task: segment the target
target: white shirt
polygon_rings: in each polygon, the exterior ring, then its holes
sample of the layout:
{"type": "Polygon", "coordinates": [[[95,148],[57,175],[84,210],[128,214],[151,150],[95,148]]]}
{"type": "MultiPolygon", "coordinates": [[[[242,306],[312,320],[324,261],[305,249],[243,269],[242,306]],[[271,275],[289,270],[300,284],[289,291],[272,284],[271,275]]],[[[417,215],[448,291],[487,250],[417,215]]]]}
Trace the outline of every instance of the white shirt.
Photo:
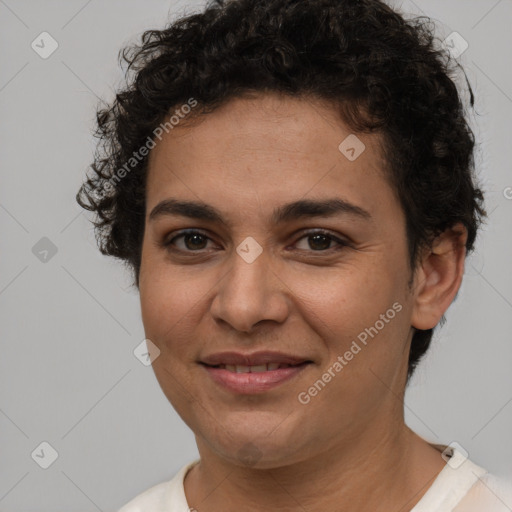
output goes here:
{"type": "MultiPolygon", "coordinates": [[[[409,512],[512,512],[512,487],[490,475],[486,470],[475,464],[455,448],[448,462],[438,475],[428,490],[417,504],[409,512]]],[[[134,498],[117,512],[186,512],[195,511],[187,504],[183,481],[187,472],[200,461],[198,459],[182,467],[172,479],[154,486],[134,498]]]]}

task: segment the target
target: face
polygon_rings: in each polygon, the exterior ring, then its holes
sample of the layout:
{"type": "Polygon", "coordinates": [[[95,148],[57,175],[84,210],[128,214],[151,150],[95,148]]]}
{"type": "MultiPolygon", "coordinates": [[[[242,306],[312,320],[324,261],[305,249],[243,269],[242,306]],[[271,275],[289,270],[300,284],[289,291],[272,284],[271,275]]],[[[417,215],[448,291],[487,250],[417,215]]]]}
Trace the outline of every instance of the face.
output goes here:
{"type": "Polygon", "coordinates": [[[401,417],[402,405],[397,398],[403,391],[407,366],[407,348],[411,338],[412,297],[407,286],[409,276],[404,214],[384,174],[378,135],[359,134],[338,146],[352,133],[329,105],[311,100],[268,95],[233,100],[195,124],[175,127],[151,150],[147,183],[146,220],[139,285],[143,321],[147,338],[161,350],[152,365],[163,392],[196,436],[200,451],[233,463],[249,458],[256,467],[267,468],[300,461],[332,450],[401,417]],[[195,208],[179,202],[201,203],[195,208]]]}

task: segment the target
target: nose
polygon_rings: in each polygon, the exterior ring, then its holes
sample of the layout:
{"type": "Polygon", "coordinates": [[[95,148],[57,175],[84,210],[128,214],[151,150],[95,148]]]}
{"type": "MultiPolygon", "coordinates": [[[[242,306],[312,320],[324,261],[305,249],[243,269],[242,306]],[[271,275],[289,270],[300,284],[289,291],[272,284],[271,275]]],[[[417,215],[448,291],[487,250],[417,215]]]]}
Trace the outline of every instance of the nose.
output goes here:
{"type": "Polygon", "coordinates": [[[271,255],[264,250],[254,261],[249,262],[234,251],[229,263],[230,268],[218,284],[217,293],[211,305],[211,313],[214,319],[219,322],[225,322],[238,331],[250,333],[259,322],[272,321],[283,324],[289,313],[290,300],[289,289],[271,265],[271,255]]]}

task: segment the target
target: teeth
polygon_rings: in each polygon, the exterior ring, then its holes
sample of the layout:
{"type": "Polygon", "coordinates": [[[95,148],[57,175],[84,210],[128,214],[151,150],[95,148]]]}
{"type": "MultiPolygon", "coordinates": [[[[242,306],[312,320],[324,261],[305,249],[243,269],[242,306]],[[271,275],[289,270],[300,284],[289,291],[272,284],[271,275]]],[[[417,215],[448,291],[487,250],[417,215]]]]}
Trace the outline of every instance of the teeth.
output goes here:
{"type": "Polygon", "coordinates": [[[263,372],[267,371],[267,365],[265,364],[261,365],[253,366],[250,367],[250,372],[253,373],[259,372],[263,372]]]}
{"type": "Polygon", "coordinates": [[[276,369],[289,367],[292,366],[288,364],[272,363],[267,364],[257,365],[252,366],[236,365],[219,365],[218,368],[227,370],[232,372],[239,373],[254,373],[278,370],[276,369]]]}

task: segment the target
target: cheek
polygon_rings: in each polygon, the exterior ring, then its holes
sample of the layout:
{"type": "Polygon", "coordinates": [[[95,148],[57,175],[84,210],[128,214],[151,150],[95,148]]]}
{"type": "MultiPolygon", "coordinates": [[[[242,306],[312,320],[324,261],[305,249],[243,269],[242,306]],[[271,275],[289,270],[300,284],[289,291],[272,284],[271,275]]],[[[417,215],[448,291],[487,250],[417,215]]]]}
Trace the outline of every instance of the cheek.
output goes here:
{"type": "Polygon", "coordinates": [[[317,412],[320,419],[327,410],[332,422],[327,427],[318,419],[318,428],[330,431],[334,439],[341,428],[348,432],[363,426],[354,419],[359,418],[363,421],[374,415],[393,394],[389,392],[396,375],[403,371],[406,360],[405,352],[407,329],[406,306],[402,297],[397,292],[398,284],[389,279],[376,282],[369,273],[353,274],[331,281],[322,291],[303,297],[303,304],[308,304],[307,310],[300,312],[325,346],[325,356],[316,375],[300,389],[302,402],[309,399],[309,404],[305,406],[317,412]]]}
{"type": "Polygon", "coordinates": [[[219,278],[206,268],[202,272],[196,267],[172,267],[169,263],[162,261],[162,257],[154,257],[151,261],[150,257],[144,263],[139,287],[142,319],[146,336],[160,349],[163,361],[170,366],[176,367],[180,364],[196,358],[200,345],[200,330],[207,317],[207,312],[205,304],[209,297],[208,292],[219,278]]]}
{"type": "Polygon", "coordinates": [[[198,300],[197,294],[183,281],[159,274],[152,278],[148,274],[146,282],[140,288],[141,312],[146,335],[159,346],[166,344],[171,339],[179,339],[179,333],[189,324],[194,313],[194,306],[198,300]]]}
{"type": "Polygon", "coordinates": [[[192,428],[194,420],[192,410],[197,393],[193,392],[194,386],[194,375],[189,372],[189,364],[195,359],[194,344],[190,342],[193,335],[192,331],[197,322],[193,317],[197,310],[194,305],[199,306],[200,297],[205,294],[196,287],[192,286],[181,274],[169,272],[169,268],[164,270],[156,264],[152,265],[146,260],[144,270],[141,274],[139,289],[140,293],[141,311],[145,334],[160,350],[160,354],[152,363],[154,373],[164,394],[184,421],[192,428]]]}
{"type": "Polygon", "coordinates": [[[153,337],[157,340],[161,339],[163,333],[167,331],[183,317],[189,308],[186,296],[187,291],[182,279],[179,274],[170,272],[170,268],[161,255],[147,244],[143,246],[139,286],[139,290],[142,318],[146,334],[149,338],[153,337]]]}
{"type": "Polygon", "coordinates": [[[386,382],[392,381],[397,372],[401,371],[406,359],[407,336],[409,329],[406,299],[400,279],[400,273],[386,268],[382,262],[373,269],[368,267],[346,272],[341,270],[327,281],[314,284],[312,280],[302,278],[301,315],[324,344],[326,356],[318,373],[328,372],[329,390],[317,403],[344,403],[354,407],[374,407],[378,401],[374,386],[382,386],[376,375],[386,382]],[[354,398],[362,396],[367,398],[354,403],[354,398]]]}
{"type": "Polygon", "coordinates": [[[302,315],[317,324],[319,328],[323,328],[329,338],[339,336],[340,344],[345,339],[355,336],[367,327],[374,325],[381,315],[386,313],[396,301],[402,301],[403,297],[397,293],[401,287],[394,280],[394,275],[384,270],[382,265],[378,265],[374,272],[369,266],[348,270],[341,267],[330,273],[328,279],[319,280],[310,275],[297,276],[296,284],[300,282],[297,305],[302,308],[302,315]]]}

